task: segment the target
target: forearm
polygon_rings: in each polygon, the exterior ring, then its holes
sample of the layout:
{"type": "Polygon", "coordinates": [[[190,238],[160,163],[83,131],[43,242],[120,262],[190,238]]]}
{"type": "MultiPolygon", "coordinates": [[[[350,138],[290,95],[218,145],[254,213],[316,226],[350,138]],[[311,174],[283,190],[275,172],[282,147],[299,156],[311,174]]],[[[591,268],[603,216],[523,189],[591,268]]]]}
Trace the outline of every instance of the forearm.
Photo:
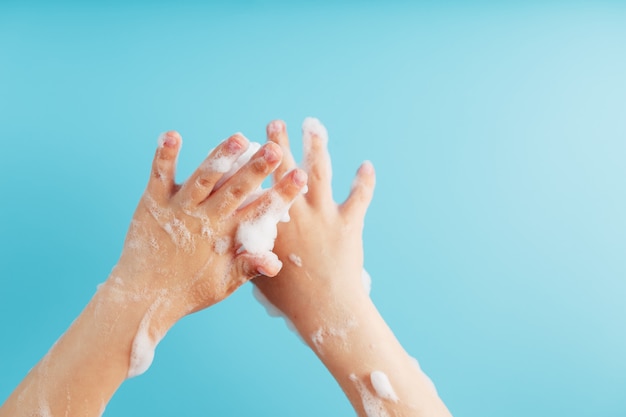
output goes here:
{"type": "Polygon", "coordinates": [[[359,416],[382,416],[391,415],[414,416],[450,416],[449,412],[438,396],[428,377],[423,374],[416,361],[407,354],[385,322],[369,298],[364,295],[353,297],[340,303],[332,302],[311,310],[311,315],[301,316],[297,319],[296,325],[304,338],[333,375],[348,397],[359,416]]]}
{"type": "Polygon", "coordinates": [[[70,416],[100,416],[105,406],[123,381],[128,377],[134,341],[143,323],[150,340],[158,341],[173,323],[172,317],[164,308],[154,309],[156,295],[145,292],[141,294],[123,287],[112,276],[97,292],[79,316],[39,363],[33,368],[0,409],[0,417],[61,415],[70,416]],[[147,316],[153,319],[146,323],[147,316]]]}

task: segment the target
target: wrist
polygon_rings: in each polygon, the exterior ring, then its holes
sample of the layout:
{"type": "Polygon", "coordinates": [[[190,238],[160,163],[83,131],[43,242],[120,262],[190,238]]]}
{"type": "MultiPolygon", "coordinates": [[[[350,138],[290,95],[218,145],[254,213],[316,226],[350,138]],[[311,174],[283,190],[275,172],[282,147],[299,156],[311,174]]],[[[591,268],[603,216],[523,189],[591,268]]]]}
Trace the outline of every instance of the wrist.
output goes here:
{"type": "Polygon", "coordinates": [[[298,314],[293,314],[291,319],[302,337],[323,361],[329,354],[336,355],[350,354],[354,347],[354,343],[360,339],[356,337],[359,333],[368,332],[367,328],[372,327],[381,320],[377,310],[370,298],[364,293],[354,292],[345,292],[340,296],[321,297],[307,304],[305,308],[298,309],[298,314]]]}

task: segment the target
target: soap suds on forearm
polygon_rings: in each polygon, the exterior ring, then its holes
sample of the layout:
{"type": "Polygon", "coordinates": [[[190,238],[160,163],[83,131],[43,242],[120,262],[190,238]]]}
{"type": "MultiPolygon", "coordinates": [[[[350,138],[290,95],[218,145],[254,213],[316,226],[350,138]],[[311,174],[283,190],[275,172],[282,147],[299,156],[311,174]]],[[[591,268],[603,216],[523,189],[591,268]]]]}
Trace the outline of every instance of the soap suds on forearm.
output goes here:
{"type": "Polygon", "coordinates": [[[306,344],[294,324],[287,318],[285,314],[268,300],[262,292],[257,286],[252,284],[253,290],[253,295],[256,300],[264,307],[267,313],[271,317],[275,317],[282,318],[289,330],[295,333],[302,342],[306,344]]]}
{"type": "Polygon", "coordinates": [[[422,377],[426,382],[426,383],[432,390],[435,395],[439,395],[438,394],[436,387],[428,375],[426,375],[421,368],[421,367],[417,359],[414,357],[409,356],[410,359],[422,377]]]}
{"type": "Polygon", "coordinates": [[[394,402],[398,402],[398,398],[387,376],[384,372],[380,371],[373,371],[370,376],[371,383],[378,397],[394,402]]]}
{"type": "Polygon", "coordinates": [[[371,277],[364,267],[362,270],[361,277],[362,284],[365,291],[367,295],[370,295],[371,291],[371,285],[372,281],[371,277]]]}
{"type": "Polygon", "coordinates": [[[333,323],[326,321],[310,336],[311,342],[316,352],[322,356],[324,355],[324,345],[327,343],[333,343],[343,350],[346,351],[350,349],[350,344],[349,333],[359,325],[353,317],[348,315],[342,318],[338,317],[334,317],[333,323]]]}
{"type": "Polygon", "coordinates": [[[163,295],[160,295],[149,308],[140,323],[132,345],[128,373],[126,378],[131,378],[143,374],[150,366],[154,358],[155,348],[163,336],[150,334],[150,326],[156,311],[164,302],[163,295]]]}
{"type": "Polygon", "coordinates": [[[354,374],[350,374],[349,378],[354,384],[361,398],[362,404],[367,417],[390,417],[388,412],[386,411],[384,403],[382,399],[371,393],[363,381],[362,381],[354,374]]]}
{"type": "Polygon", "coordinates": [[[297,255],[293,253],[288,254],[288,258],[294,265],[298,267],[302,267],[302,259],[297,255]]]}

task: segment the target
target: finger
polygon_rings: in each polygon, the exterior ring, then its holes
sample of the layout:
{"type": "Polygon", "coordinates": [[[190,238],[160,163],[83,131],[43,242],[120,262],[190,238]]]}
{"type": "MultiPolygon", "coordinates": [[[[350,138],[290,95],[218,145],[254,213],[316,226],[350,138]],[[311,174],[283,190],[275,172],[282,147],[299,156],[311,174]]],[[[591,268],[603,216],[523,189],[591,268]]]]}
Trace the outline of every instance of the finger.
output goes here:
{"type": "Polygon", "coordinates": [[[239,224],[236,237],[238,252],[262,253],[272,251],[277,234],[277,225],[280,220],[288,220],[288,211],[290,206],[306,184],[307,177],[304,171],[296,169],[286,175],[273,187],[256,200],[240,210],[238,218],[239,224]]]}
{"type": "Polygon", "coordinates": [[[295,161],[291,152],[285,123],[280,120],[274,120],[267,125],[266,131],[268,140],[277,144],[281,147],[283,154],[282,162],[281,163],[274,172],[273,177],[274,183],[277,183],[288,172],[296,167],[295,161]]]}
{"type": "Polygon", "coordinates": [[[328,201],[332,201],[331,181],[332,173],[330,157],[327,148],[328,137],[327,130],[318,119],[309,117],[305,119],[302,126],[303,140],[304,167],[309,177],[309,189],[306,196],[309,201],[313,203],[324,203],[328,201]]]}
{"type": "Polygon", "coordinates": [[[254,201],[241,209],[241,217],[245,219],[255,219],[262,216],[271,215],[277,217],[277,221],[284,217],[295,198],[299,196],[307,184],[307,175],[302,169],[295,169],[284,175],[280,181],[254,201]]]}
{"type": "Polygon", "coordinates": [[[265,178],[277,167],[281,160],[282,154],[280,147],[274,143],[269,143],[265,144],[254,154],[250,160],[222,185],[206,200],[207,204],[207,209],[214,210],[221,215],[225,215],[234,212],[246,199],[250,195],[259,188],[265,178]]]}
{"type": "Polygon", "coordinates": [[[204,201],[214,188],[219,179],[230,170],[235,162],[245,151],[249,145],[248,140],[240,134],[235,134],[224,141],[214,149],[196,170],[187,180],[177,194],[186,207],[195,207],[204,201]]]}
{"type": "Polygon", "coordinates": [[[235,260],[236,273],[241,283],[249,280],[259,275],[263,275],[272,277],[278,274],[281,269],[283,264],[273,252],[270,251],[262,253],[243,253],[238,255],[235,260]]]}
{"type": "Polygon", "coordinates": [[[151,175],[147,187],[147,191],[154,199],[161,200],[169,197],[173,192],[175,181],[175,174],[177,157],[182,143],[182,139],[179,133],[173,131],[169,131],[162,134],[158,140],[158,146],[153,161],[151,175]]]}
{"type": "Polygon", "coordinates": [[[340,207],[340,211],[344,213],[349,219],[358,219],[363,220],[367,209],[372,199],[375,185],[375,173],[373,165],[369,161],[365,161],[359,168],[355,177],[350,194],[344,203],[340,207]]]}

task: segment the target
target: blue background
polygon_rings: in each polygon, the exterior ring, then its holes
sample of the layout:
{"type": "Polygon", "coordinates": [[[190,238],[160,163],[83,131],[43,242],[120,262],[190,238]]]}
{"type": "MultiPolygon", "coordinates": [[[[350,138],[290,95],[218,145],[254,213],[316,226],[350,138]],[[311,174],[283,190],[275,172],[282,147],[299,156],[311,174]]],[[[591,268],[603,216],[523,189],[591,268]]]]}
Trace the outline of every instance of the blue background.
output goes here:
{"type": "MultiPolygon", "coordinates": [[[[145,185],[158,133],[172,128],[186,139],[178,165],[181,182],[220,140],[239,130],[257,142],[264,140],[264,125],[278,117],[287,121],[297,156],[301,153],[299,126],[304,116],[318,116],[329,128],[336,200],[344,199],[359,162],[371,158],[378,172],[377,191],[365,224],[366,266],[373,278],[372,298],[409,353],[417,357],[456,416],[625,416],[626,408],[626,4],[617,2],[472,2],[302,3],[250,1],[222,5],[143,3],[97,5],[0,2],[0,215],[0,402],[9,393],[79,313],[116,262],[131,215],[145,185]]],[[[311,352],[277,319],[270,319],[245,286],[227,301],[181,321],[159,345],[153,365],[146,374],[125,383],[108,406],[106,416],[152,415],[307,416],[354,414],[339,388],[311,352]]]]}

